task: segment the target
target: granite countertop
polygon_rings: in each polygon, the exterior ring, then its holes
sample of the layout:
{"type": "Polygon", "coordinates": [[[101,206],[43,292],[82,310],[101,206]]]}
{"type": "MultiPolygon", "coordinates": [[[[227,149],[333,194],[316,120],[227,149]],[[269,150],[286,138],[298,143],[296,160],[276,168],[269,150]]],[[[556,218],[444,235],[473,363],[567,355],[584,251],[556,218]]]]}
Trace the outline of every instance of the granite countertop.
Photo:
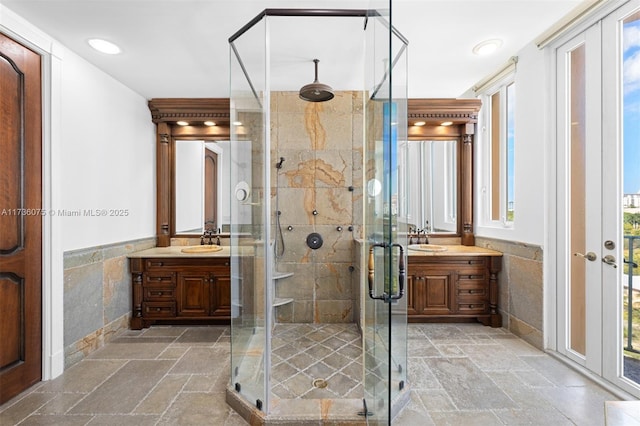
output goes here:
{"type": "Polygon", "coordinates": [[[128,254],[128,258],[149,258],[172,257],[192,258],[215,257],[230,257],[230,246],[214,246],[217,247],[221,247],[222,250],[213,252],[195,253],[185,253],[181,250],[189,246],[171,246],[167,247],[156,247],[128,254]]]}
{"type": "Polygon", "coordinates": [[[474,246],[452,245],[443,245],[438,247],[447,248],[443,251],[428,251],[408,250],[408,256],[479,256],[501,256],[504,254],[498,251],[486,248],[474,246]]]}

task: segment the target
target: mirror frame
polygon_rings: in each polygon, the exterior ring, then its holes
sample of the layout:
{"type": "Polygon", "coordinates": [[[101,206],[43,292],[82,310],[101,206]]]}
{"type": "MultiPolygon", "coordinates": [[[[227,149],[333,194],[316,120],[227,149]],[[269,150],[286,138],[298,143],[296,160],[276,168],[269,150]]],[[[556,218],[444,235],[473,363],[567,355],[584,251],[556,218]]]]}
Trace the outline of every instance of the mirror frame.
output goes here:
{"type": "Polygon", "coordinates": [[[228,98],[154,98],[149,101],[148,105],[151,112],[152,120],[156,125],[156,235],[158,248],[170,246],[172,237],[180,237],[175,231],[175,145],[177,140],[202,140],[206,141],[229,140],[230,134],[230,106],[228,98]],[[180,126],[176,124],[180,120],[189,121],[189,126],[180,126]],[[216,121],[216,126],[204,126],[206,120],[216,121]]]}
{"type": "MultiPolygon", "coordinates": [[[[156,226],[157,247],[168,247],[175,235],[175,140],[230,140],[230,107],[229,98],[153,98],[148,103],[153,121],[156,125],[156,191],[157,203],[156,226]],[[190,121],[190,126],[179,126],[175,123],[180,120],[190,121]],[[210,127],[203,124],[207,120],[215,121],[217,125],[210,127]]],[[[462,245],[474,245],[473,179],[474,141],[475,132],[481,101],[477,99],[432,98],[434,99],[408,99],[408,140],[458,140],[458,217],[456,234],[432,234],[429,238],[442,238],[459,237],[462,245]],[[413,124],[418,121],[425,121],[426,125],[418,127],[413,124]],[[452,126],[440,126],[443,121],[452,121],[452,126]]]]}
{"type": "Polygon", "coordinates": [[[462,245],[473,246],[475,242],[474,228],[473,191],[474,137],[481,103],[480,99],[462,99],[436,98],[432,99],[408,99],[408,141],[437,140],[458,140],[457,172],[458,176],[457,187],[457,210],[458,217],[456,234],[430,234],[429,239],[459,237],[462,245]],[[424,121],[426,125],[420,126],[414,126],[415,122],[424,121]],[[444,126],[440,124],[450,120],[453,124],[449,126],[444,126]]]}

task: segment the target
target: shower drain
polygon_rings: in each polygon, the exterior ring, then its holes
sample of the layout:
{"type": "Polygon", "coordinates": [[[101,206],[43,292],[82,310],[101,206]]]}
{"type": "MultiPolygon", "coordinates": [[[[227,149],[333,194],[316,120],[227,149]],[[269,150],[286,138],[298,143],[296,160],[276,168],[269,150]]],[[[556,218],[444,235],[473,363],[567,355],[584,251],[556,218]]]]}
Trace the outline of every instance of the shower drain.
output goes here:
{"type": "Polygon", "coordinates": [[[312,382],[313,387],[320,388],[325,388],[328,386],[328,382],[324,379],[314,379],[312,382]]]}

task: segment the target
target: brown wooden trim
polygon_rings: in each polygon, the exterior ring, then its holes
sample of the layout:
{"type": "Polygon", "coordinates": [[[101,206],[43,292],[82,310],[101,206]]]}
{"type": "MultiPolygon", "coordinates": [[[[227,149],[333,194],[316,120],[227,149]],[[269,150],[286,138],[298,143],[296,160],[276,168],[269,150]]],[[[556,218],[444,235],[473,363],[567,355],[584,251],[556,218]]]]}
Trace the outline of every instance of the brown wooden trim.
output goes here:
{"type": "Polygon", "coordinates": [[[157,247],[165,247],[170,245],[171,237],[175,236],[175,146],[176,140],[228,140],[230,136],[230,103],[228,98],[154,98],[149,101],[148,105],[151,112],[152,120],[156,125],[157,146],[156,151],[156,192],[157,206],[156,219],[157,247]],[[180,126],[175,123],[181,120],[187,121],[191,124],[187,126],[180,126]],[[215,121],[217,126],[207,126],[203,124],[208,120],[215,121]]]}
{"type": "Polygon", "coordinates": [[[203,122],[207,120],[211,120],[216,121],[220,125],[226,124],[228,127],[230,116],[230,103],[228,98],[153,98],[148,103],[153,123],[166,122],[174,122],[181,120],[203,122]]]}

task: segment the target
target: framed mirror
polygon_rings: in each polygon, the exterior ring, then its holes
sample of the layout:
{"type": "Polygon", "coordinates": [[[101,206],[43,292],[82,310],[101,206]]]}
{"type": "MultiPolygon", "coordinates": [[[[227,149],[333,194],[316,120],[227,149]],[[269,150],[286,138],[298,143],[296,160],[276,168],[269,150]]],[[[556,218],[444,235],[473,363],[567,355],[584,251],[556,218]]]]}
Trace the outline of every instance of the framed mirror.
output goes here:
{"type": "Polygon", "coordinates": [[[225,193],[224,188],[229,188],[227,160],[229,156],[229,98],[217,98],[177,99],[157,98],[149,101],[152,120],[156,125],[157,144],[156,148],[157,168],[157,246],[162,247],[169,246],[171,237],[190,237],[201,235],[206,229],[224,232],[229,222],[229,206],[221,200],[225,193]]]}
{"type": "Polygon", "coordinates": [[[477,99],[408,99],[409,134],[407,145],[408,188],[411,195],[408,207],[411,227],[427,234],[430,239],[447,238],[463,245],[475,245],[473,218],[473,162],[475,129],[481,101],[477,99]]]}

